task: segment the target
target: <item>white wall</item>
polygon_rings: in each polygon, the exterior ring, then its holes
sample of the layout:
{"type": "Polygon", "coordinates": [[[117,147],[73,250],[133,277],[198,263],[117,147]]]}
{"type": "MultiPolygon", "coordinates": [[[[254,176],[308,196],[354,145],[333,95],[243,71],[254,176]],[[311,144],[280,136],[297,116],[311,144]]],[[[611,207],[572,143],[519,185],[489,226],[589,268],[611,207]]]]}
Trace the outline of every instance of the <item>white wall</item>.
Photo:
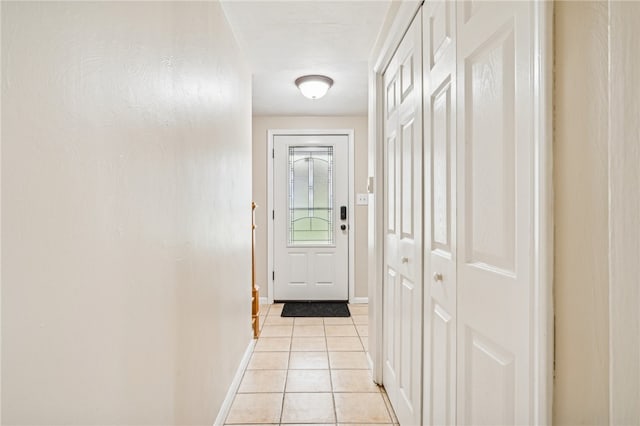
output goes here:
{"type": "MultiPolygon", "coordinates": [[[[270,269],[267,264],[267,161],[267,133],[269,129],[354,129],[355,144],[355,156],[354,189],[355,193],[367,193],[367,116],[348,116],[344,117],[322,116],[313,117],[261,116],[253,116],[253,194],[254,200],[259,206],[256,212],[256,279],[261,288],[260,294],[263,298],[267,296],[267,281],[270,269]]],[[[367,297],[367,206],[357,205],[355,217],[355,297],[367,297]]]]}
{"type": "Polygon", "coordinates": [[[212,424],[250,338],[250,227],[251,175],[244,166],[251,163],[251,76],[217,2],[2,2],[2,421],[6,424],[212,424]]]}

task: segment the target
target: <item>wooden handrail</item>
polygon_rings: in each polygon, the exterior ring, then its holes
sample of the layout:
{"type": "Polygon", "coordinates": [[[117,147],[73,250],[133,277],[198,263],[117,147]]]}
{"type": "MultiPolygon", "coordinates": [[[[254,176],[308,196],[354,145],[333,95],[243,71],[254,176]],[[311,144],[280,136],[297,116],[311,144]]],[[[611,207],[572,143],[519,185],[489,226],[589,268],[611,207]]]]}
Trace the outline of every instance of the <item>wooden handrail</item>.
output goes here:
{"type": "Polygon", "coordinates": [[[255,222],[255,211],[257,204],[253,200],[251,204],[252,212],[252,224],[251,228],[252,232],[252,245],[251,249],[252,257],[252,268],[251,291],[252,299],[251,297],[252,309],[252,325],[254,338],[258,338],[260,329],[259,326],[259,312],[260,308],[259,295],[259,287],[256,283],[255,258],[255,231],[256,227],[255,222]]]}

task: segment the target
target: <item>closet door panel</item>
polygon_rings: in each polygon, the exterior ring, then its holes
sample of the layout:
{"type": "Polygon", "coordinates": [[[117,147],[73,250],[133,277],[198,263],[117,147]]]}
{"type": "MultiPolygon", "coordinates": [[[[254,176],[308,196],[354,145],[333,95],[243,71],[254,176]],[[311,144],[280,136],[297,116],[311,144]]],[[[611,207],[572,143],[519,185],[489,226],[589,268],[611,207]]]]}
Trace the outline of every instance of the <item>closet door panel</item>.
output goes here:
{"type": "Polygon", "coordinates": [[[383,382],[398,418],[402,424],[421,424],[422,420],[422,334],[423,312],[422,254],[423,250],[422,221],[422,75],[421,18],[418,14],[390,62],[383,76],[386,94],[385,103],[385,165],[386,170],[384,207],[386,228],[384,261],[386,273],[383,285],[384,302],[383,369],[383,382]]]}
{"type": "Polygon", "coordinates": [[[426,2],[424,9],[424,92],[423,103],[425,107],[424,155],[425,225],[425,343],[424,358],[425,372],[424,389],[425,424],[441,425],[456,423],[456,222],[456,202],[455,197],[456,177],[456,71],[455,2],[451,1],[426,2]]]}
{"type": "Polygon", "coordinates": [[[532,283],[533,224],[532,217],[534,194],[532,187],[534,167],[533,102],[533,46],[532,42],[533,2],[488,2],[458,3],[457,100],[458,109],[457,130],[458,211],[457,218],[457,348],[458,352],[457,385],[457,422],[463,424],[533,424],[532,375],[533,324],[534,306],[532,283]]]}

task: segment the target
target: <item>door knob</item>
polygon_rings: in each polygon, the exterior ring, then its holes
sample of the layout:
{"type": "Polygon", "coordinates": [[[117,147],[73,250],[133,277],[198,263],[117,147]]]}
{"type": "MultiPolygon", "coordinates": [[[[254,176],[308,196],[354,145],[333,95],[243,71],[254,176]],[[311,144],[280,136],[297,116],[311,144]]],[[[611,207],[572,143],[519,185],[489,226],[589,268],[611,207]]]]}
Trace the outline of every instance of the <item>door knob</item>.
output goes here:
{"type": "Polygon", "coordinates": [[[345,229],[346,231],[347,226],[344,224],[343,223],[340,227],[340,229],[344,231],[345,229]]]}
{"type": "Polygon", "coordinates": [[[433,276],[433,280],[436,282],[441,281],[439,282],[443,281],[443,275],[440,273],[434,273],[433,276]]]}

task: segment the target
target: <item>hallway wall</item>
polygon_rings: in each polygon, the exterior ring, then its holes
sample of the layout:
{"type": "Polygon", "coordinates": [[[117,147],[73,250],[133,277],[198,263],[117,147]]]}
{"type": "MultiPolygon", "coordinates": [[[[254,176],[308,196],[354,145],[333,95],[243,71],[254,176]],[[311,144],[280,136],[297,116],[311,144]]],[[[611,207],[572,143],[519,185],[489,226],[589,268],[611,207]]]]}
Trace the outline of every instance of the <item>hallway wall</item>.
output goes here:
{"type": "MultiPolygon", "coordinates": [[[[261,296],[266,297],[267,293],[269,268],[267,264],[268,213],[267,208],[267,133],[269,129],[354,129],[355,142],[354,146],[355,154],[354,189],[355,193],[367,193],[367,188],[368,122],[366,116],[335,117],[331,116],[300,117],[274,116],[253,116],[253,197],[259,207],[256,211],[256,278],[261,288],[261,296]]],[[[367,206],[355,205],[355,297],[367,297],[368,288],[367,277],[367,232],[368,227],[367,206]]]]}
{"type": "Polygon", "coordinates": [[[251,77],[218,3],[209,2],[2,2],[2,424],[212,424],[250,339],[251,175],[245,168],[251,161],[251,77]]]}

